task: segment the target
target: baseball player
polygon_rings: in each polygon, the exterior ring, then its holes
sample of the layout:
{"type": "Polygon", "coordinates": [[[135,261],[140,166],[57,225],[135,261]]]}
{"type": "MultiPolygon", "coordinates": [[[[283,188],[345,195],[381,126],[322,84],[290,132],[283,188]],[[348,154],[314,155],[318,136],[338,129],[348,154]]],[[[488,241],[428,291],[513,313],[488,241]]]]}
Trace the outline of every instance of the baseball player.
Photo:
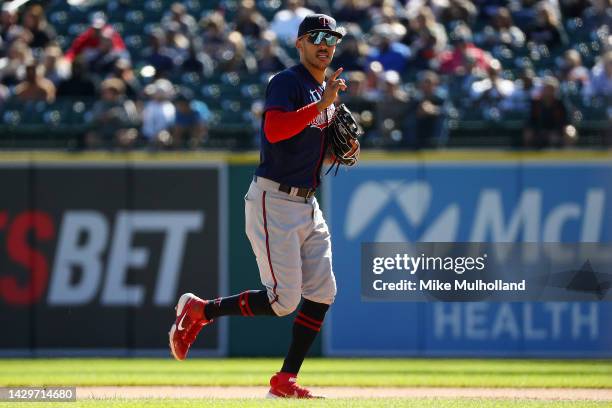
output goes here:
{"type": "Polygon", "coordinates": [[[176,359],[183,360],[200,330],[218,317],[229,315],[256,316],[262,315],[285,316],[299,309],[294,321],[291,343],[282,367],[271,379],[268,397],[314,398],[308,390],[297,385],[297,376],[304,359],[322,325],[326,313],[336,294],[336,285],[332,267],[332,256],[330,234],[314,193],[320,182],[320,174],[328,144],[325,130],[334,115],[334,102],[339,92],[347,89],[345,81],[339,78],[343,68],[338,69],[326,81],[325,72],[343,35],[336,27],[336,21],[327,15],[315,14],[305,17],[299,27],[296,43],[301,63],[277,74],[270,81],[266,90],[265,113],[262,121],[260,163],[245,198],[246,232],[257,260],[261,281],[266,289],[249,291],[213,300],[203,300],[190,293],[181,295],[176,308],[176,319],[169,334],[171,352],[176,359]]]}

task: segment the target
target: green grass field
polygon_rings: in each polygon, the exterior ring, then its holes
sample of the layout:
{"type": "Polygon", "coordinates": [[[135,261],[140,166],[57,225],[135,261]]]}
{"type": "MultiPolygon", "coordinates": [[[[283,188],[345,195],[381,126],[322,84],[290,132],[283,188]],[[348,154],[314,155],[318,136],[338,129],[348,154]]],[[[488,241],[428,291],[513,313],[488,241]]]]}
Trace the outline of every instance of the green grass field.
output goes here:
{"type": "MultiPolygon", "coordinates": [[[[319,359],[306,360],[299,381],[305,386],[402,387],[506,387],[612,388],[612,361],[501,360],[431,359],[319,359]]],[[[208,386],[249,385],[265,386],[272,372],[278,371],[280,359],[194,359],[182,362],[165,359],[0,359],[0,386],[53,385],[77,386],[182,385],[208,386]]],[[[585,401],[555,401],[449,398],[401,399],[377,399],[374,387],[371,399],[333,399],[310,401],[247,399],[177,399],[81,400],[71,403],[28,403],[28,406],[65,406],[71,408],[212,407],[242,408],[259,407],[373,407],[465,408],[478,407],[520,408],[612,407],[612,401],[593,402],[585,401]]],[[[0,407],[15,407],[14,403],[0,403],[0,407]]]]}
{"type": "MultiPolygon", "coordinates": [[[[539,401],[519,400],[515,401],[482,399],[422,399],[416,400],[394,399],[376,399],[342,399],[310,401],[237,399],[227,400],[218,399],[172,400],[96,400],[87,400],[62,404],[54,403],[28,403],[23,407],[40,407],[47,406],[51,407],[84,408],[204,408],[212,407],[217,408],[283,408],[288,407],[321,408],[373,408],[386,407],[393,408],[400,407],[423,408],[574,408],[609,408],[612,404],[607,402],[559,401],[539,401]]],[[[0,403],[0,407],[15,408],[15,403],[0,403]]]]}
{"type": "MultiPolygon", "coordinates": [[[[521,360],[413,359],[340,359],[318,358],[305,361],[299,380],[304,384],[318,386],[356,386],[365,387],[388,386],[481,387],[552,387],[575,388],[612,388],[612,360],[596,361],[521,360]]],[[[168,359],[44,359],[29,360],[17,359],[0,360],[0,385],[6,386],[15,385],[188,385],[265,385],[271,374],[279,369],[281,359],[193,359],[181,362],[168,359]]]]}

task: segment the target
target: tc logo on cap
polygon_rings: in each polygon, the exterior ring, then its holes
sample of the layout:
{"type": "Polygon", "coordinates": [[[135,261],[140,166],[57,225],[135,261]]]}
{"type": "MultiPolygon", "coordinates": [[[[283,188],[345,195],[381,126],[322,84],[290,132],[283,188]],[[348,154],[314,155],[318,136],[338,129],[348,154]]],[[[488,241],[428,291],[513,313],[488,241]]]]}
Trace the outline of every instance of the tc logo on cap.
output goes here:
{"type": "Polygon", "coordinates": [[[330,25],[330,21],[324,16],[320,16],[322,17],[319,17],[319,21],[322,26],[327,27],[330,25]]]}

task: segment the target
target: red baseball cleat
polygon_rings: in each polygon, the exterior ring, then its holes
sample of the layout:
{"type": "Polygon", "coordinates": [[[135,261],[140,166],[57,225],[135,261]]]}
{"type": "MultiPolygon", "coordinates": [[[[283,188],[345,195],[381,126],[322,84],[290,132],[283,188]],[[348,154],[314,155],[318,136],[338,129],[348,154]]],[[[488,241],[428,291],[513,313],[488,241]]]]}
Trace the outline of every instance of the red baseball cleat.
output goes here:
{"type": "Polygon", "coordinates": [[[213,321],[202,318],[204,308],[208,301],[203,300],[191,293],[186,293],[181,296],[176,307],[176,319],[169,332],[169,343],[171,352],[175,359],[183,361],[186,357],[190,347],[195,340],[201,329],[213,321]],[[196,310],[201,308],[202,311],[196,310]]]}
{"type": "Polygon", "coordinates": [[[306,399],[317,398],[323,398],[313,396],[308,389],[301,387],[297,385],[297,378],[295,374],[281,372],[277,372],[270,380],[271,387],[266,397],[267,398],[302,398],[306,399]]]}

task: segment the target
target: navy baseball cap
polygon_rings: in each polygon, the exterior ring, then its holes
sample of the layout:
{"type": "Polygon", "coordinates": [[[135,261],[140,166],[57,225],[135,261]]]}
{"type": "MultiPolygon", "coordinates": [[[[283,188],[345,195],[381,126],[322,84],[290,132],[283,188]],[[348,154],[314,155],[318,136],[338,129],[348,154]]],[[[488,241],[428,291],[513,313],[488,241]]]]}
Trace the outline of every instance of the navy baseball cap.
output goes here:
{"type": "Polygon", "coordinates": [[[306,16],[300,24],[299,27],[297,37],[302,37],[302,36],[312,32],[323,31],[328,32],[339,38],[343,38],[343,32],[337,30],[336,24],[336,20],[333,18],[324,14],[312,14],[306,16]]]}

